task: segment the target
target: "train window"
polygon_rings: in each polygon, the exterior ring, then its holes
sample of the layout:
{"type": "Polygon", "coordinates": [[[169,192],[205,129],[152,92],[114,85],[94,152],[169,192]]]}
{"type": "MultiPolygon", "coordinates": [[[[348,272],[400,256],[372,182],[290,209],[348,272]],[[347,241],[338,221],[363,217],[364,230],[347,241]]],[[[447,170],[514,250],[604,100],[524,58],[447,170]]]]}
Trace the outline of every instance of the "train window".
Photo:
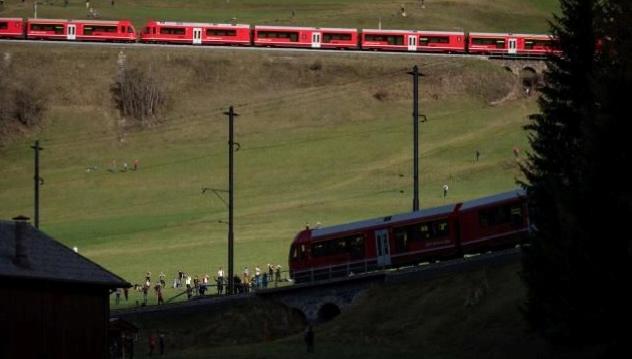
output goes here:
{"type": "Polygon", "coordinates": [[[497,40],[496,43],[496,48],[505,48],[505,41],[503,40],[497,40]]]}
{"type": "Polygon", "coordinates": [[[3,30],[8,29],[8,23],[6,22],[0,22],[0,30],[3,30]]]}
{"type": "Polygon", "coordinates": [[[268,31],[259,31],[257,36],[260,38],[271,38],[288,39],[292,42],[297,42],[298,40],[298,33],[296,32],[290,32],[268,31]]]}
{"type": "Polygon", "coordinates": [[[364,258],[364,237],[361,235],[352,236],[339,238],[317,242],[312,245],[312,255],[315,257],[342,255],[348,255],[353,259],[364,258]]]}
{"type": "Polygon", "coordinates": [[[409,230],[406,228],[396,228],[394,232],[395,234],[395,241],[397,246],[398,252],[403,252],[407,250],[408,249],[409,233],[408,235],[409,230]]]}
{"type": "Polygon", "coordinates": [[[177,28],[161,27],[160,30],[160,34],[177,35],[184,35],[185,33],[185,28],[177,28]]]}
{"type": "Polygon", "coordinates": [[[116,26],[97,26],[89,25],[83,27],[83,33],[86,35],[90,35],[96,32],[100,32],[101,33],[106,32],[110,32],[110,33],[118,31],[116,26]]]}
{"type": "Polygon", "coordinates": [[[206,31],[206,35],[209,36],[236,36],[236,30],[224,29],[207,29],[206,31]]]}
{"type": "Polygon", "coordinates": [[[384,35],[374,35],[369,34],[365,35],[365,41],[384,42],[385,42],[390,45],[403,45],[404,43],[404,36],[402,35],[390,35],[386,36],[384,35]]]}
{"type": "Polygon", "coordinates": [[[472,40],[472,44],[475,45],[486,45],[484,46],[494,45],[498,48],[500,43],[502,48],[504,48],[504,39],[494,38],[473,38],[472,40]]]}
{"type": "Polygon", "coordinates": [[[443,237],[448,235],[448,222],[444,220],[440,221],[436,221],[424,223],[419,226],[419,229],[421,234],[421,238],[427,240],[439,237],[443,237]]]}
{"type": "Polygon", "coordinates": [[[293,259],[297,259],[298,257],[298,250],[296,245],[293,245],[291,251],[291,258],[293,259]]]}
{"type": "Polygon", "coordinates": [[[486,209],[479,212],[479,221],[482,227],[487,227],[511,223],[518,226],[523,224],[522,208],[520,204],[514,204],[512,205],[508,205],[486,209]]]}
{"type": "Polygon", "coordinates": [[[388,36],[387,39],[388,44],[391,45],[403,45],[404,43],[404,37],[402,36],[388,36]]]}
{"type": "Polygon", "coordinates": [[[323,33],[323,43],[329,43],[333,41],[350,41],[351,39],[351,34],[345,33],[323,33]]]}
{"type": "Polygon", "coordinates": [[[62,25],[48,24],[31,24],[31,30],[34,31],[54,31],[55,34],[64,34],[64,26],[62,25]]]}
{"type": "Polygon", "coordinates": [[[434,36],[430,37],[421,37],[420,40],[420,44],[422,45],[426,45],[430,43],[449,43],[449,37],[445,36],[434,36]]]}
{"type": "Polygon", "coordinates": [[[132,26],[130,26],[127,28],[127,32],[130,33],[134,33],[134,30],[132,26]]]}
{"type": "Polygon", "coordinates": [[[551,41],[547,40],[525,40],[525,49],[542,48],[546,48],[551,47],[551,41]]]}

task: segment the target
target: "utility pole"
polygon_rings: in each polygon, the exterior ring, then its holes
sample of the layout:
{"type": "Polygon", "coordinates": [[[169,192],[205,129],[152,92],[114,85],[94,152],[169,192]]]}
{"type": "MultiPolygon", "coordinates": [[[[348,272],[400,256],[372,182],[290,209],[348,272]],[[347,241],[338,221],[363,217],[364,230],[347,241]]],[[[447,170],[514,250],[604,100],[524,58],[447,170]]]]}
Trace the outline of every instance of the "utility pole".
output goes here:
{"type": "MultiPolygon", "coordinates": [[[[424,75],[419,72],[417,65],[414,65],[412,72],[406,72],[413,76],[413,160],[414,164],[413,173],[414,182],[413,187],[413,211],[419,211],[419,165],[418,161],[419,151],[419,138],[418,133],[419,123],[419,119],[418,88],[418,78],[424,75]]],[[[425,116],[423,116],[425,122],[425,116]]]]}
{"type": "Polygon", "coordinates": [[[234,254],[233,250],[234,246],[233,221],[234,201],[233,203],[234,195],[234,158],[233,154],[235,146],[234,139],[234,117],[240,116],[234,112],[233,106],[230,106],[228,112],[223,113],[228,116],[229,124],[229,139],[228,143],[229,147],[229,198],[228,205],[229,209],[228,232],[228,293],[233,294],[234,286],[234,262],[233,264],[234,254]]]}
{"type": "Polygon", "coordinates": [[[39,175],[39,151],[43,150],[43,148],[39,146],[39,140],[35,140],[35,145],[30,147],[35,150],[34,151],[35,158],[34,163],[34,206],[35,204],[34,213],[34,226],[39,229],[39,188],[42,183],[43,185],[43,181],[39,175]]]}

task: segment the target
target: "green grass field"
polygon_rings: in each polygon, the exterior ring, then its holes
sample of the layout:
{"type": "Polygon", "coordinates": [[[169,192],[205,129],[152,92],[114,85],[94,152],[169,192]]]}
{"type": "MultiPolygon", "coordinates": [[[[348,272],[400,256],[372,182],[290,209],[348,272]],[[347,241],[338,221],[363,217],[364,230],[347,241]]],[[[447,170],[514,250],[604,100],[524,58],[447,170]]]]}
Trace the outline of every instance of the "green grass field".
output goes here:
{"type": "MultiPolygon", "coordinates": [[[[202,187],[227,189],[227,118],[222,114],[232,103],[240,115],[236,123],[236,141],[242,145],[236,156],[235,243],[236,269],[280,263],[287,270],[287,250],[294,235],[307,224],[331,225],[411,210],[412,165],[411,82],[406,72],[416,63],[428,76],[421,80],[421,110],[430,120],[420,126],[421,207],[430,207],[512,189],[519,174],[512,147],[527,148],[527,139],[522,127],[537,107],[534,97],[524,98],[516,87],[517,78],[495,64],[482,60],[360,54],[262,53],[234,50],[208,51],[189,49],[125,49],[130,67],[153,68],[168,86],[171,102],[163,123],[141,131],[127,129],[113,106],[110,88],[114,81],[119,48],[97,48],[42,45],[0,44],[0,52],[11,54],[10,72],[18,79],[29,79],[40,84],[50,96],[50,109],[41,127],[18,136],[0,148],[0,218],[7,219],[19,214],[33,215],[32,140],[42,140],[41,175],[46,180],[41,192],[41,229],[133,283],[140,283],[146,271],[166,273],[169,281],[180,268],[192,274],[214,273],[226,260],[227,206],[210,192],[202,194],[202,187]],[[120,172],[123,162],[141,161],[139,171],[120,172]],[[447,201],[442,198],[442,184],[451,186],[447,201]],[[483,153],[479,162],[473,161],[476,149],[483,153]],[[118,171],[109,172],[115,159],[118,171]]],[[[300,2],[274,1],[262,11],[258,1],[198,1],[117,1],[110,17],[126,16],[139,23],[145,18],[169,14],[171,19],[220,21],[234,10],[244,22],[270,23],[295,7],[297,24],[365,26],[371,19],[398,8],[399,1],[300,2]]],[[[545,15],[554,9],[553,1],[473,1],[425,2],[428,12],[443,8],[425,22],[411,15],[394,23],[393,27],[408,27],[404,21],[443,29],[450,23],[491,31],[509,24],[531,24],[522,30],[545,31],[545,15]],[[463,7],[476,7],[493,13],[495,20],[486,15],[456,16],[463,7]]],[[[84,2],[71,1],[68,9],[57,3],[40,7],[40,17],[80,16],[84,2]]],[[[29,10],[19,2],[7,1],[1,15],[27,15],[29,10]]],[[[415,1],[405,5],[413,10],[415,1]]]]}
{"type": "MultiPolygon", "coordinates": [[[[148,19],[182,21],[231,22],[276,25],[328,26],[377,28],[380,20],[383,28],[403,28],[447,30],[522,32],[544,32],[548,30],[546,19],[559,7],[556,0],[425,0],[423,9],[419,1],[373,0],[346,0],[342,1],[322,0],[273,0],[269,1],[249,0],[115,0],[115,5],[111,7],[110,0],[93,0],[89,2],[103,20],[125,18],[132,20],[138,30],[148,19]],[[400,9],[403,4],[406,12],[406,17],[401,16],[400,9]]],[[[70,0],[66,8],[63,0],[46,0],[39,3],[38,18],[85,18],[87,14],[84,0],[70,0]]],[[[6,0],[1,16],[14,16],[33,17],[32,1],[6,0]]]]}

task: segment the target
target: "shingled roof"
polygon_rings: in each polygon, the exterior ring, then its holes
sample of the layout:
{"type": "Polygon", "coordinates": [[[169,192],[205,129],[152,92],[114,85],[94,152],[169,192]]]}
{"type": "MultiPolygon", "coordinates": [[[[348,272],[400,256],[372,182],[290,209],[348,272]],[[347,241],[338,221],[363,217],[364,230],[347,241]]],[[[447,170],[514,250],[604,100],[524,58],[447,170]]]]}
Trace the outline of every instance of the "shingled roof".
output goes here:
{"type": "Polygon", "coordinates": [[[24,223],[24,235],[29,265],[21,265],[16,262],[16,240],[15,236],[16,222],[10,221],[0,221],[0,278],[14,278],[28,280],[45,280],[96,285],[109,288],[124,287],[130,287],[129,283],[123,279],[90,260],[80,255],[29,224],[24,223]]]}

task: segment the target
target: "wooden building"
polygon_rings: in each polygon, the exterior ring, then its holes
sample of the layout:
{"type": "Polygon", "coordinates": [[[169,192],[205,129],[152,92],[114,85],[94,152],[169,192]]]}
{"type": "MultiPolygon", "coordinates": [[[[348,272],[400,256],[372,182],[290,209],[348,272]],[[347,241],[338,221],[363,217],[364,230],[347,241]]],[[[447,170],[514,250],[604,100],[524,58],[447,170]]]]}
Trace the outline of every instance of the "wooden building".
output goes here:
{"type": "Polygon", "coordinates": [[[116,287],[130,287],[129,283],[67,247],[27,223],[28,218],[18,217],[11,221],[0,221],[0,358],[108,358],[109,295],[116,287]]]}

